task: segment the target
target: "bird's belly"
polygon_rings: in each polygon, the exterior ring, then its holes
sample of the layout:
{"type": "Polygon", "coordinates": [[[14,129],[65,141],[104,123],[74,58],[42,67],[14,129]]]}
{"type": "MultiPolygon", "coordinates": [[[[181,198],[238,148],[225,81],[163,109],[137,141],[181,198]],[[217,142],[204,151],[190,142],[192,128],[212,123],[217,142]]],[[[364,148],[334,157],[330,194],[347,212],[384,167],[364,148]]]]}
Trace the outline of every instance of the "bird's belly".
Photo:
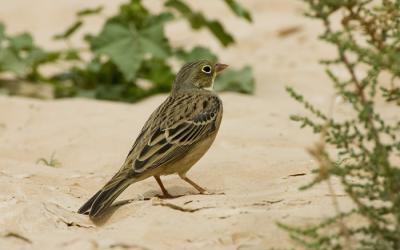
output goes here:
{"type": "Polygon", "coordinates": [[[216,136],[216,132],[215,134],[203,140],[190,151],[189,151],[181,158],[171,163],[166,165],[163,169],[161,173],[161,175],[179,174],[183,174],[187,172],[208,150],[213,142],[216,136]]]}

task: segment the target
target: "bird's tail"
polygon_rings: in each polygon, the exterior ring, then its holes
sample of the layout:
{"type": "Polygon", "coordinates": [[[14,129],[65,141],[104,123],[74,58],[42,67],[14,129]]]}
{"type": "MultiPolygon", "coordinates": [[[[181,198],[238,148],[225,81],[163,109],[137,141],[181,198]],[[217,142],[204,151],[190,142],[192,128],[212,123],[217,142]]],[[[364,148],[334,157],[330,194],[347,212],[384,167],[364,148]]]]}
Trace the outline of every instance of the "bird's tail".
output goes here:
{"type": "Polygon", "coordinates": [[[83,214],[89,214],[90,218],[94,218],[100,215],[109,207],[110,207],[113,202],[133,181],[129,178],[117,178],[120,176],[114,176],[107,184],[86,202],[78,211],[78,213],[83,214]]]}

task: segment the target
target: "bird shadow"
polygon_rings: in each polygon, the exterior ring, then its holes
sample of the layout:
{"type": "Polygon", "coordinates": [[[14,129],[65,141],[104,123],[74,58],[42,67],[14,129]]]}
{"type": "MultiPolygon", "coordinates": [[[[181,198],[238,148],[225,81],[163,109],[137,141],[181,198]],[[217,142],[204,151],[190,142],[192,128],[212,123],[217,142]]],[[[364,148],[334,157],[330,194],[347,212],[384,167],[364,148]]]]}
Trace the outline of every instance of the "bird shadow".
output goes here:
{"type": "Polygon", "coordinates": [[[132,199],[128,199],[115,202],[113,205],[106,209],[102,214],[97,217],[90,219],[96,226],[101,226],[105,224],[119,208],[128,204],[132,203],[136,201],[145,201],[150,200],[155,197],[166,199],[174,199],[186,196],[197,194],[199,194],[194,191],[189,187],[173,186],[168,188],[168,189],[174,197],[163,197],[161,193],[156,189],[145,192],[140,198],[132,199]]]}
{"type": "MultiPolygon", "coordinates": [[[[105,224],[112,216],[117,210],[123,206],[131,203],[135,201],[138,201],[138,199],[126,199],[128,200],[124,200],[116,202],[111,206],[104,211],[100,216],[94,218],[90,218],[93,223],[97,226],[101,226],[105,224]]],[[[140,200],[149,200],[152,198],[144,198],[140,200]]]]}
{"type": "MultiPolygon", "coordinates": [[[[154,189],[146,192],[139,198],[133,199],[129,199],[118,201],[116,202],[102,213],[99,217],[91,218],[92,222],[97,226],[101,226],[105,224],[119,208],[128,204],[132,203],[136,201],[145,201],[150,200],[155,197],[158,197],[164,199],[177,199],[183,197],[187,197],[193,195],[200,195],[197,191],[190,187],[174,186],[170,186],[172,187],[168,187],[168,190],[173,197],[166,198],[162,196],[159,190],[154,189]]],[[[225,194],[223,193],[214,193],[217,194],[225,194]]]]}

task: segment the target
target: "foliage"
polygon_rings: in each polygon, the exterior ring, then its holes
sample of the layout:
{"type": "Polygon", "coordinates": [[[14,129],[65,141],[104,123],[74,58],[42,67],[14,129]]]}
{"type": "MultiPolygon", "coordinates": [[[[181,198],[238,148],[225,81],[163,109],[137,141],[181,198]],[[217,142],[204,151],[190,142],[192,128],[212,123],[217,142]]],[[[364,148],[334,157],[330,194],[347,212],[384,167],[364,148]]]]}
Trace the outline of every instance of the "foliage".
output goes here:
{"type": "Polygon", "coordinates": [[[252,79],[252,72],[250,67],[248,66],[247,66],[240,70],[231,70],[229,69],[220,76],[219,77],[217,84],[215,88],[218,91],[225,91],[230,90],[238,92],[247,94],[251,94],[253,92],[254,88],[254,82],[252,79]]]}
{"type": "Polygon", "coordinates": [[[41,77],[38,68],[41,64],[52,62],[58,59],[58,54],[46,52],[35,44],[30,34],[26,33],[22,33],[14,36],[9,36],[5,33],[5,29],[4,25],[0,23],[0,72],[4,71],[13,73],[20,78],[28,79],[33,81],[40,80],[41,77]]]}
{"type": "Polygon", "coordinates": [[[44,158],[39,158],[36,162],[37,164],[42,163],[47,166],[51,167],[56,168],[61,166],[61,162],[56,159],[55,157],[55,153],[53,152],[50,157],[49,160],[48,160],[44,158]]]}
{"type": "MultiPolygon", "coordinates": [[[[55,35],[54,39],[65,42],[67,49],[49,52],[34,44],[32,37],[27,33],[11,36],[5,34],[4,26],[0,24],[0,72],[10,73],[18,79],[25,80],[36,83],[48,83],[55,87],[55,97],[84,96],[112,100],[132,102],[151,95],[169,91],[176,72],[171,65],[171,60],[181,64],[192,60],[209,59],[216,62],[218,57],[207,48],[199,45],[189,50],[183,47],[173,46],[164,32],[165,26],[170,22],[182,18],[188,22],[193,30],[206,29],[224,46],[232,45],[235,41],[231,35],[218,20],[210,20],[202,12],[194,10],[182,0],[165,0],[162,12],[157,14],[153,13],[144,6],[141,0],[131,0],[121,6],[116,14],[106,19],[102,28],[98,34],[89,33],[84,36],[84,42],[88,50],[71,47],[70,39],[83,27],[88,16],[102,15],[103,6],[82,10],[77,13],[76,21],[69,26],[64,32],[55,35]],[[46,64],[59,66],[64,64],[64,68],[49,76],[41,73],[40,67],[46,64]]],[[[254,92],[254,82],[250,66],[239,70],[231,69],[225,73],[221,79],[216,79],[216,89],[250,93],[254,92]]],[[[251,22],[252,18],[249,12],[234,0],[224,0],[228,8],[237,16],[251,22]]]]}
{"type": "Polygon", "coordinates": [[[303,188],[310,188],[323,181],[327,182],[329,189],[333,192],[331,181],[332,177],[339,179],[345,191],[354,204],[354,209],[347,211],[341,211],[335,199],[333,200],[337,215],[311,227],[301,228],[279,224],[290,232],[291,237],[308,249],[370,249],[395,250],[400,248],[400,122],[398,118],[387,118],[381,110],[391,108],[399,114],[400,94],[400,1],[390,0],[373,1],[369,0],[343,0],[339,1],[323,0],[304,0],[308,5],[307,15],[322,22],[326,31],[319,37],[337,48],[337,58],[321,61],[327,68],[327,73],[334,85],[338,96],[345,100],[353,116],[344,119],[325,114],[311,104],[291,88],[287,89],[289,94],[313,114],[314,118],[303,116],[292,116],[293,120],[300,122],[302,127],[309,127],[321,135],[322,140],[313,147],[309,151],[319,164],[314,181],[303,188]],[[349,223],[349,219],[358,220],[357,224],[349,223]],[[345,73],[336,73],[338,69],[345,69],[345,73]]]}

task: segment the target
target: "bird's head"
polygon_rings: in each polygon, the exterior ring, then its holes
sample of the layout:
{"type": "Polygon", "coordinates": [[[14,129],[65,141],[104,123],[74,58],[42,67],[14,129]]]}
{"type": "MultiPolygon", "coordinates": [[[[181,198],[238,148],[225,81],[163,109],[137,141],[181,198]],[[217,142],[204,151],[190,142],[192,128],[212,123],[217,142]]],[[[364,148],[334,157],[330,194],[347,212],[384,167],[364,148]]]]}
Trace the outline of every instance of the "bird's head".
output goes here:
{"type": "Polygon", "coordinates": [[[175,91],[191,89],[205,89],[212,88],[216,75],[224,70],[229,65],[217,63],[213,63],[207,60],[200,60],[185,64],[180,70],[177,75],[174,82],[173,86],[173,90],[175,91]]]}

